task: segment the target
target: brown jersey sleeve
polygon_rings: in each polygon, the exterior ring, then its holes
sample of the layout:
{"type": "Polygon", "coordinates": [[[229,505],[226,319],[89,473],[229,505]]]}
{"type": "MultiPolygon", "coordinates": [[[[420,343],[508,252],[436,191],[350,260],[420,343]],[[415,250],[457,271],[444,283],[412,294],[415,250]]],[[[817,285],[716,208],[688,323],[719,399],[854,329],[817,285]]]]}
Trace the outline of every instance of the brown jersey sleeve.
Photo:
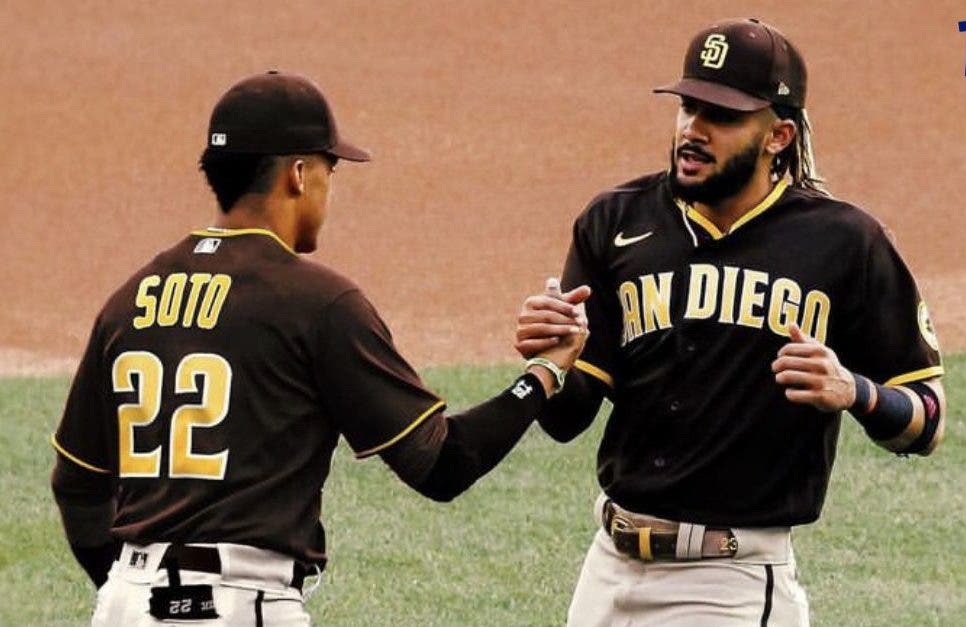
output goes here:
{"type": "Polygon", "coordinates": [[[74,378],[60,423],[51,440],[53,445],[60,455],[79,467],[98,474],[114,475],[116,466],[116,435],[110,431],[112,409],[108,409],[106,385],[111,380],[108,366],[104,362],[100,332],[100,318],[98,318],[91,333],[86,350],[74,378]]]}
{"type": "Polygon", "coordinates": [[[864,305],[861,315],[851,325],[854,334],[849,343],[850,351],[842,356],[845,366],[881,384],[899,384],[931,378],[943,374],[938,343],[926,307],[911,273],[884,229],[880,227],[872,239],[868,253],[862,297],[864,305]]]}
{"type": "Polygon", "coordinates": [[[425,388],[417,374],[395,348],[390,332],[369,301],[356,289],[342,295],[328,306],[321,328],[320,345],[322,349],[317,368],[318,381],[334,420],[350,445],[360,458],[378,453],[398,442],[434,413],[444,408],[445,403],[425,388]]]}
{"type": "Polygon", "coordinates": [[[588,210],[574,224],[572,241],[566,260],[562,278],[562,286],[566,291],[584,284],[591,286],[592,294],[585,304],[587,316],[592,332],[575,367],[601,381],[610,388],[614,388],[614,380],[617,375],[617,352],[621,331],[616,325],[621,319],[620,311],[614,311],[616,303],[607,300],[613,298],[613,292],[604,285],[599,274],[605,267],[594,243],[600,236],[600,226],[592,222],[588,210]]]}

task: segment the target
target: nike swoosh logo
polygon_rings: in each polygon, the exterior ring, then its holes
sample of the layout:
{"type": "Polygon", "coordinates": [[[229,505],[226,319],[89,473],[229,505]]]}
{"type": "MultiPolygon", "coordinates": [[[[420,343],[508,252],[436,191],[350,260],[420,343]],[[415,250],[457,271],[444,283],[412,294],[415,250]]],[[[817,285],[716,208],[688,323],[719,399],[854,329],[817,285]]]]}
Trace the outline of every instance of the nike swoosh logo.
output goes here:
{"type": "Polygon", "coordinates": [[[641,235],[625,238],[623,232],[619,232],[614,239],[614,245],[618,247],[624,247],[641,241],[649,237],[653,234],[653,230],[641,235]]]}

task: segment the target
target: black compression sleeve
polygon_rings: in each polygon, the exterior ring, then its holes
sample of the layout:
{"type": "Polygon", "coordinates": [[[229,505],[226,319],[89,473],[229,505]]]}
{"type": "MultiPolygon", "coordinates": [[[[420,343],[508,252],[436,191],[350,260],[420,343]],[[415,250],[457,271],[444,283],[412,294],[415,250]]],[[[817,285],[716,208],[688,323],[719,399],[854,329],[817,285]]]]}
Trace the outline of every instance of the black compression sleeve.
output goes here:
{"type": "Polygon", "coordinates": [[[587,429],[596,416],[606,392],[606,385],[598,379],[573,368],[568,375],[564,388],[552,397],[539,420],[540,425],[549,436],[560,442],[568,442],[587,429]]]}
{"type": "Polygon", "coordinates": [[[451,501],[498,464],[519,440],[544,407],[546,399],[540,380],[534,374],[528,373],[521,376],[501,394],[460,414],[444,418],[445,434],[435,463],[424,478],[414,486],[422,494],[438,501],[451,501]]]}
{"type": "Polygon", "coordinates": [[[78,546],[74,544],[69,545],[77,561],[82,567],[96,587],[99,588],[106,582],[110,568],[119,555],[121,543],[113,541],[94,547],[78,546]]]}
{"type": "Polygon", "coordinates": [[[75,558],[96,586],[100,587],[105,581],[112,563],[119,553],[120,544],[111,538],[110,529],[116,509],[112,496],[113,492],[111,476],[104,474],[92,472],[77,465],[58,454],[51,476],[51,487],[60,512],[66,538],[75,558]]]}

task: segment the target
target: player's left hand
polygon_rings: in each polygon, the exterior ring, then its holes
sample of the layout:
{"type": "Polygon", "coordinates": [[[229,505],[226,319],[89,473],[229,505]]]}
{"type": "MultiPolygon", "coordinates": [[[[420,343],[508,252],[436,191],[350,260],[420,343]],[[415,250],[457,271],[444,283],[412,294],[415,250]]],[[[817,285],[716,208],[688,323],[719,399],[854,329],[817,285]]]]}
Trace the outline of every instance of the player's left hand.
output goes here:
{"type": "Polygon", "coordinates": [[[789,328],[791,341],[779,350],[777,359],[771,364],[777,383],[785,388],[786,399],[794,403],[807,404],[825,412],[833,412],[849,408],[854,404],[856,395],[855,380],[851,372],[841,365],[834,351],[803,332],[797,325],[793,324],[789,328]]]}

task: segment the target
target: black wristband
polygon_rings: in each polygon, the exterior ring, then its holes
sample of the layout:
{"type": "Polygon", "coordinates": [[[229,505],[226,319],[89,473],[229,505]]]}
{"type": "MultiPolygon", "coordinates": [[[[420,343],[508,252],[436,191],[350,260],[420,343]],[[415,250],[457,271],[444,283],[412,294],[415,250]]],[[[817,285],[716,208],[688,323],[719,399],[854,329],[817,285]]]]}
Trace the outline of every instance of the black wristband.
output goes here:
{"type": "Polygon", "coordinates": [[[873,384],[869,379],[858,374],[852,373],[855,384],[855,400],[849,410],[853,415],[858,416],[864,415],[870,412],[872,408],[869,407],[869,402],[872,396],[873,384]]]}
{"type": "Polygon", "coordinates": [[[866,405],[861,411],[858,403],[850,410],[872,439],[879,441],[888,440],[902,433],[909,424],[913,416],[913,405],[909,397],[898,389],[877,384],[863,377],[856,375],[856,379],[862,379],[870,386],[874,386],[876,393],[876,405],[870,409],[866,405]]]}

